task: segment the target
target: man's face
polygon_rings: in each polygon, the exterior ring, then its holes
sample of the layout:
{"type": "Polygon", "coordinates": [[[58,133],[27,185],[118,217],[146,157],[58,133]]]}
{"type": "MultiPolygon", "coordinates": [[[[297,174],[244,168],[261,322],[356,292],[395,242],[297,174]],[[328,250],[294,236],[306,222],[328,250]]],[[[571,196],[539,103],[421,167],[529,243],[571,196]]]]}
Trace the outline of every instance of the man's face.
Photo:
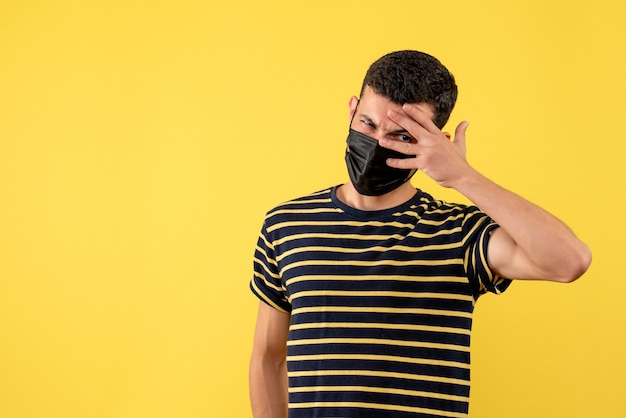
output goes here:
{"type": "MultiPolygon", "coordinates": [[[[394,140],[406,142],[415,142],[415,139],[404,129],[388,118],[388,112],[392,110],[403,114],[402,105],[393,102],[387,98],[374,92],[369,86],[366,86],[360,100],[353,96],[350,101],[350,116],[352,119],[351,128],[366,135],[378,140],[385,137],[394,140]]],[[[422,103],[417,105],[433,119],[434,113],[431,106],[425,103],[422,103]]]]}

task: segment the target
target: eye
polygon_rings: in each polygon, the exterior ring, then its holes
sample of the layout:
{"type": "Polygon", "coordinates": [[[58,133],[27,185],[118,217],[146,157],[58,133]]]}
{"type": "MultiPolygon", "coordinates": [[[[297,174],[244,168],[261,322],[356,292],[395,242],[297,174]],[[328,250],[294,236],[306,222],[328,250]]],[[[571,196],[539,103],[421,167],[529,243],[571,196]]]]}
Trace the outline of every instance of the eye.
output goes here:
{"type": "Polygon", "coordinates": [[[396,137],[397,140],[404,142],[410,142],[412,141],[412,137],[408,136],[410,135],[402,134],[397,134],[396,137]]]}

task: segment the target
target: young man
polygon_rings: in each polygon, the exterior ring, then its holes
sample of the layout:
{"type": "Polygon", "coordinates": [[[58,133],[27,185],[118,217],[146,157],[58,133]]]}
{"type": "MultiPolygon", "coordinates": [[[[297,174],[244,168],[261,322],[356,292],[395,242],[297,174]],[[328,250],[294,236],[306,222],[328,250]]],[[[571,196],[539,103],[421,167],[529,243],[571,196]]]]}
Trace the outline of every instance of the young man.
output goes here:
{"type": "Polygon", "coordinates": [[[352,96],[349,105],[351,123],[345,159],[351,181],[283,204],[267,214],[256,249],[251,289],[260,299],[250,372],[250,390],[254,417],[466,417],[468,409],[470,332],[474,303],[482,293],[505,291],[513,278],[571,282],[586,272],[591,260],[590,250],[560,221],[542,209],[487,179],[468,164],[465,158],[465,121],[456,128],[454,139],[442,131],[456,101],[457,89],[452,75],[436,58],[417,51],[398,51],[382,57],[371,66],[364,79],[360,100],[352,96]],[[408,180],[419,169],[443,186],[454,188],[474,203],[470,206],[443,202],[412,186],[408,180]]]}

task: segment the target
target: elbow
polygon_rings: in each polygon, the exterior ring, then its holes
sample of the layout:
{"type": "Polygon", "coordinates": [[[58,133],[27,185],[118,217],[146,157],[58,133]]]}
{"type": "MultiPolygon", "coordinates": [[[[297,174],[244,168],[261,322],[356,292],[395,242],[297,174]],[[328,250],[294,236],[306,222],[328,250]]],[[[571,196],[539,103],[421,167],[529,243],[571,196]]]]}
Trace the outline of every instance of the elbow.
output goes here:
{"type": "Polygon", "coordinates": [[[280,369],[286,367],[286,347],[280,346],[268,346],[258,347],[259,346],[253,348],[250,363],[250,368],[267,369],[280,369]]]}
{"type": "Polygon", "coordinates": [[[570,283],[575,281],[584,275],[590,266],[592,259],[592,254],[590,248],[581,242],[581,248],[573,253],[571,259],[564,268],[563,272],[558,281],[564,283],[570,283]]]}

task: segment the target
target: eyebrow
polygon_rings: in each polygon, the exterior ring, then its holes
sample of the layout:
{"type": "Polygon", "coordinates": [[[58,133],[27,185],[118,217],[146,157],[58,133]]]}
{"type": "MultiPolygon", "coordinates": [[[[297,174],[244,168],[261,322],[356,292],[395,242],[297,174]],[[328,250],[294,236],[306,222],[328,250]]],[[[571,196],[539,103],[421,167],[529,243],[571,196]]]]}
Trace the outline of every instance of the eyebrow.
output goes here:
{"type": "Polygon", "coordinates": [[[361,113],[359,116],[361,118],[365,119],[365,121],[369,124],[371,124],[374,128],[378,128],[378,126],[370,117],[366,115],[361,113]]]}

